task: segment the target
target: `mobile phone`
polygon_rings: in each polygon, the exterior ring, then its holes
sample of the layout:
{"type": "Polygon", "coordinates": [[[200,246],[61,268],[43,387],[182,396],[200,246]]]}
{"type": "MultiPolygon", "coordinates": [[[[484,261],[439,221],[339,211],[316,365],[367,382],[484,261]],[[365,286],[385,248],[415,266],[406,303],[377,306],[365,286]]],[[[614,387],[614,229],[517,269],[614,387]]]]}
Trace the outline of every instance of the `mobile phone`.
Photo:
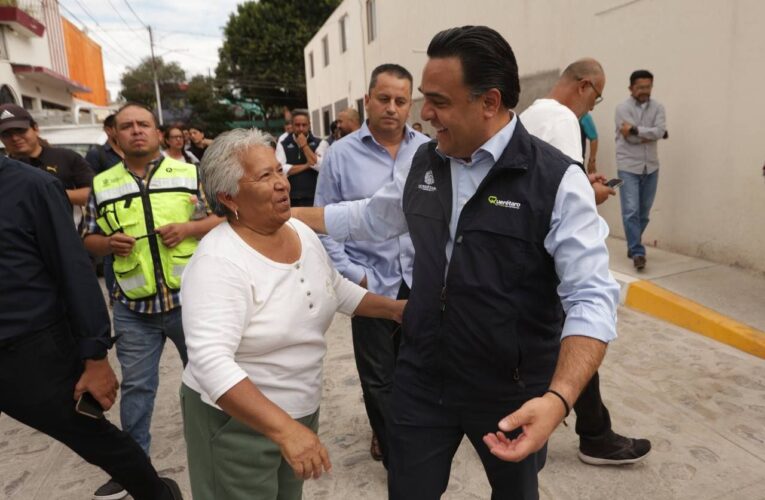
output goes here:
{"type": "Polygon", "coordinates": [[[103,418],[103,409],[96,399],[88,392],[84,392],[80,397],[76,404],[75,411],[80,414],[96,419],[103,418]]]}
{"type": "Polygon", "coordinates": [[[618,178],[614,178],[609,180],[604,184],[607,186],[613,189],[614,189],[620,188],[624,181],[618,178]]]}

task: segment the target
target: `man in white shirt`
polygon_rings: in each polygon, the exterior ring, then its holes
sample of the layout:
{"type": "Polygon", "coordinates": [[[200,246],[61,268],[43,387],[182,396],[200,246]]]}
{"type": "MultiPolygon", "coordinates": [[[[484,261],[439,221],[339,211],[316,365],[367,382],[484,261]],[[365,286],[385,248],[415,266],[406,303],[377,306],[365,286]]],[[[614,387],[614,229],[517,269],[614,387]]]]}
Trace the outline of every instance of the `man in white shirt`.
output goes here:
{"type": "MultiPolygon", "coordinates": [[[[581,59],[566,68],[558,81],[545,98],[537,99],[520,116],[522,122],[529,132],[551,144],[579,163],[583,163],[583,155],[580,126],[578,120],[582,116],[593,109],[595,105],[602,101],[602,94],[605,84],[605,77],[601,65],[593,59],[581,59]]],[[[594,190],[597,204],[601,204],[611,195],[616,193],[604,184],[606,177],[594,173],[588,175],[594,190]]]]}
{"type": "MultiPolygon", "coordinates": [[[[569,157],[581,163],[583,156],[579,118],[591,110],[601,101],[606,78],[601,65],[595,59],[580,59],[566,68],[558,81],[545,98],[538,99],[519,117],[528,132],[556,147],[569,157]]],[[[599,388],[599,377],[597,371],[573,406],[577,416],[576,431],[580,438],[579,458],[586,463],[594,465],[621,465],[640,461],[648,455],[651,446],[649,440],[628,438],[614,433],[611,428],[610,415],[601,398],[599,388]]],[[[603,177],[589,174],[589,178],[595,193],[596,201],[599,205],[614,191],[602,183],[603,177]]]]}

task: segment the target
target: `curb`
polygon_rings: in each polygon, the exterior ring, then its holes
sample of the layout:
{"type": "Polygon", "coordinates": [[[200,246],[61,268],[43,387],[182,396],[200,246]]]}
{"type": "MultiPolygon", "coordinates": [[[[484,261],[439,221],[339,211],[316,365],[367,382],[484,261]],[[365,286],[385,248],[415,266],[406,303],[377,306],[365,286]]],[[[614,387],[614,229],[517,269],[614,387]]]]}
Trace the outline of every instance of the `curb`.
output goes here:
{"type": "Polygon", "coordinates": [[[723,315],[702,305],[660,287],[648,281],[627,279],[623,280],[616,278],[622,286],[622,300],[624,305],[636,310],[708,337],[765,360],[765,333],[723,315]]]}

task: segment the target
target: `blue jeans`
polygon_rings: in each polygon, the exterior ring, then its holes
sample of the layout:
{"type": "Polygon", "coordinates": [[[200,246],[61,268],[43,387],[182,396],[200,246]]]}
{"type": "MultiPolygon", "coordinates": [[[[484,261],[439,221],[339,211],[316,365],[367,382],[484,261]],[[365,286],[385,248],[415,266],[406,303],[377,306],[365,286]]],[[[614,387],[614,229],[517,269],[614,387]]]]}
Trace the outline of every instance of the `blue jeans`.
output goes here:
{"type": "Polygon", "coordinates": [[[649,214],[656,195],[658,180],[658,170],[648,174],[635,174],[619,170],[618,175],[624,182],[620,190],[621,209],[623,223],[628,249],[628,253],[631,257],[640,256],[645,256],[646,252],[641,242],[642,235],[649,222],[649,214]]]}
{"type": "Polygon", "coordinates": [[[150,426],[159,379],[159,364],[166,338],[170,338],[178,350],[184,366],[187,362],[187,355],[181,317],[181,308],[178,307],[168,312],[153,314],[145,314],[133,312],[120,302],[115,302],[113,312],[115,333],[120,336],[116,344],[117,355],[122,371],[120,414],[122,429],[131,435],[148,456],[151,442],[150,426]]]}

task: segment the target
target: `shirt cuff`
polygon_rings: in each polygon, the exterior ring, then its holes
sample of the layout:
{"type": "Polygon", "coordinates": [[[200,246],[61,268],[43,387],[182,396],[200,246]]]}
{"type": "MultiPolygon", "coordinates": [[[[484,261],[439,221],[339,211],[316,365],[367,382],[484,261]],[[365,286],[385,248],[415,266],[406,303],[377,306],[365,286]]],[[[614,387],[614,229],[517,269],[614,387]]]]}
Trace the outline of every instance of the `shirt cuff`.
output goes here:
{"type": "Polygon", "coordinates": [[[324,208],[324,220],[328,235],[338,241],[345,241],[349,239],[350,230],[349,225],[349,207],[343,204],[334,204],[328,205],[324,208]]]}
{"type": "Polygon", "coordinates": [[[561,337],[561,340],[568,336],[584,336],[599,340],[605,343],[609,343],[617,338],[616,325],[616,316],[604,311],[593,308],[587,308],[580,304],[576,304],[567,313],[561,337]]]}
{"type": "Polygon", "coordinates": [[[356,284],[360,284],[361,280],[366,277],[366,270],[362,266],[355,264],[351,264],[346,268],[342,274],[350,281],[356,284]]]}

